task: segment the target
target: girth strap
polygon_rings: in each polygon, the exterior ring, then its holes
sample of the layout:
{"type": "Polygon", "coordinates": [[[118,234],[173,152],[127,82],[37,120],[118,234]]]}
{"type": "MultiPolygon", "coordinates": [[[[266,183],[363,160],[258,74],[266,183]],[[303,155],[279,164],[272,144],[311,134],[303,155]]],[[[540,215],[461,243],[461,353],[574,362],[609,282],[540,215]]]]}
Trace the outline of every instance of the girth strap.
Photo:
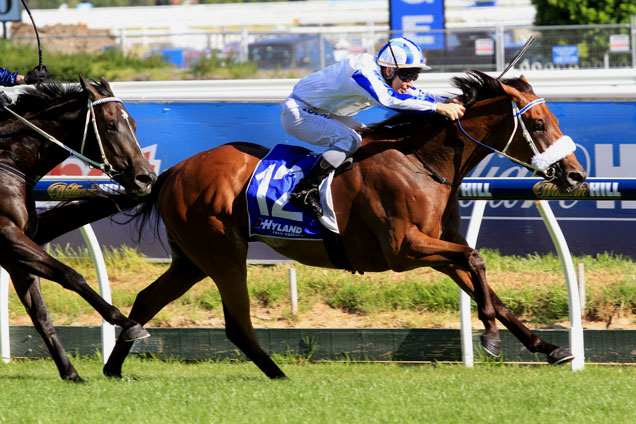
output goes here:
{"type": "Polygon", "coordinates": [[[324,245],[329,258],[334,266],[339,269],[343,269],[351,272],[355,274],[357,272],[363,275],[363,273],[355,270],[349,261],[340,235],[333,232],[328,229],[318,220],[317,220],[323,239],[324,245]]]}

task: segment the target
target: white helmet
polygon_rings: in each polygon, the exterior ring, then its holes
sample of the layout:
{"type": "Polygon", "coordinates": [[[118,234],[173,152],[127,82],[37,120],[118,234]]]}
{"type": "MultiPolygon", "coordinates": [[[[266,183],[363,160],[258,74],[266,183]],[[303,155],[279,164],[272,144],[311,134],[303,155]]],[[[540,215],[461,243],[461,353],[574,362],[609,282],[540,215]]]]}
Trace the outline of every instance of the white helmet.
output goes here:
{"type": "Polygon", "coordinates": [[[412,41],[402,37],[392,39],[385,45],[380,50],[376,59],[376,63],[381,66],[395,68],[397,63],[397,68],[420,68],[422,71],[432,69],[425,64],[425,59],[422,51],[419,46],[412,41]]]}

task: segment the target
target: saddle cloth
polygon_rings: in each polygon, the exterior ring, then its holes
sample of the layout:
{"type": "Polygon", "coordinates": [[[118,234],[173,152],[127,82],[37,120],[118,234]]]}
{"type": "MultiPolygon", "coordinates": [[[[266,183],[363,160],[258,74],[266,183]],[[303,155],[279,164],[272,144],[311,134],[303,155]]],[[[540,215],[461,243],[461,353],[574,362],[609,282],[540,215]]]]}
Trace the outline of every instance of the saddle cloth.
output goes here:
{"type": "Polygon", "coordinates": [[[333,179],[334,171],[323,181],[320,187],[320,196],[323,209],[323,216],[319,218],[308,208],[298,206],[288,203],[289,194],[303,176],[303,171],[307,172],[318,159],[318,155],[312,153],[308,149],[298,146],[280,144],[275,146],[259,163],[253,173],[246,192],[246,198],[250,236],[264,236],[277,238],[321,240],[322,236],[318,220],[327,229],[339,235],[331,194],[331,183],[333,179]]]}

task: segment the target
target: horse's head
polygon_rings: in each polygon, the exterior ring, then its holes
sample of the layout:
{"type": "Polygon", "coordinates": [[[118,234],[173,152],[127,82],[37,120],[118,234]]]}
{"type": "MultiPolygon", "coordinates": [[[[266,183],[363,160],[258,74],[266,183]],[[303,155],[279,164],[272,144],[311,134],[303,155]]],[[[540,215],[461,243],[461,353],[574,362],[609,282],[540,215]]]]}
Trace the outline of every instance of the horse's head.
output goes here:
{"type": "Polygon", "coordinates": [[[93,109],[96,143],[87,143],[84,149],[84,155],[97,162],[104,161],[111,169],[109,175],[123,186],[129,194],[139,196],[148,194],[157,177],[151,165],[143,154],[135,134],[136,128],[136,122],[128,113],[122,102],[114,96],[108,82],[102,77],[99,83],[86,81],[80,74],[80,82],[81,86],[88,96],[89,109],[93,109]]]}
{"type": "Polygon", "coordinates": [[[515,132],[515,137],[509,145],[506,153],[524,164],[529,164],[528,168],[544,178],[552,180],[562,190],[567,192],[577,189],[586,178],[586,172],[576,158],[574,154],[575,146],[573,141],[562,133],[559,127],[558,120],[545,104],[545,100],[537,97],[523,76],[517,81],[529,89],[522,91],[501,81],[501,87],[514,103],[513,108],[514,119],[518,119],[519,128],[515,132]]]}

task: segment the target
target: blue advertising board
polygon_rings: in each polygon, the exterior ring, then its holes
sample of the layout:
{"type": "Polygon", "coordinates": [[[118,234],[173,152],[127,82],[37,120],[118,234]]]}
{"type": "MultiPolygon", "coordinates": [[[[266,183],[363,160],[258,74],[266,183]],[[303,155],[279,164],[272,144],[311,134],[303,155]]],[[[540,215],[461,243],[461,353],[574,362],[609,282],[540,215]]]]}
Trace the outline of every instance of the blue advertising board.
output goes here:
{"type": "Polygon", "coordinates": [[[442,31],[426,32],[432,30],[442,30],[445,28],[444,5],[444,0],[390,0],[390,27],[394,36],[403,36],[419,44],[423,50],[439,50],[444,49],[444,34],[442,31]]]}
{"type": "MultiPolygon", "coordinates": [[[[279,143],[308,146],[285,133],[280,124],[280,103],[126,103],[127,108],[137,122],[137,133],[142,147],[153,151],[153,161],[160,172],[199,152],[232,141],[249,141],[271,147],[279,143]]],[[[630,102],[549,102],[549,107],[559,120],[563,133],[570,136],[577,145],[576,156],[590,177],[623,178],[636,178],[636,144],[633,139],[636,132],[636,101],[630,102]]],[[[636,258],[636,200],[579,200],[573,198],[551,201],[551,205],[573,254],[595,254],[601,252],[614,252],[636,258]]],[[[497,249],[506,254],[544,253],[553,250],[553,245],[533,200],[489,200],[477,246],[497,249]]],[[[476,167],[469,178],[530,177],[530,171],[496,155],[490,155],[476,167]]],[[[118,224],[101,221],[95,230],[102,244],[116,246],[122,245],[122,237],[131,239],[129,230],[120,230],[118,224]]],[[[355,116],[365,123],[373,123],[387,118],[392,112],[377,107],[365,111],[355,116]]],[[[165,257],[167,251],[148,234],[146,242],[139,249],[150,256],[165,257]]],[[[460,200],[463,231],[465,231],[474,200],[460,200]]]]}
{"type": "Polygon", "coordinates": [[[553,46],[552,48],[553,64],[558,65],[569,65],[578,64],[579,62],[578,46],[572,45],[566,46],[553,46]]]}
{"type": "Polygon", "coordinates": [[[21,22],[21,5],[20,0],[0,0],[0,21],[5,22],[21,22]]]}

